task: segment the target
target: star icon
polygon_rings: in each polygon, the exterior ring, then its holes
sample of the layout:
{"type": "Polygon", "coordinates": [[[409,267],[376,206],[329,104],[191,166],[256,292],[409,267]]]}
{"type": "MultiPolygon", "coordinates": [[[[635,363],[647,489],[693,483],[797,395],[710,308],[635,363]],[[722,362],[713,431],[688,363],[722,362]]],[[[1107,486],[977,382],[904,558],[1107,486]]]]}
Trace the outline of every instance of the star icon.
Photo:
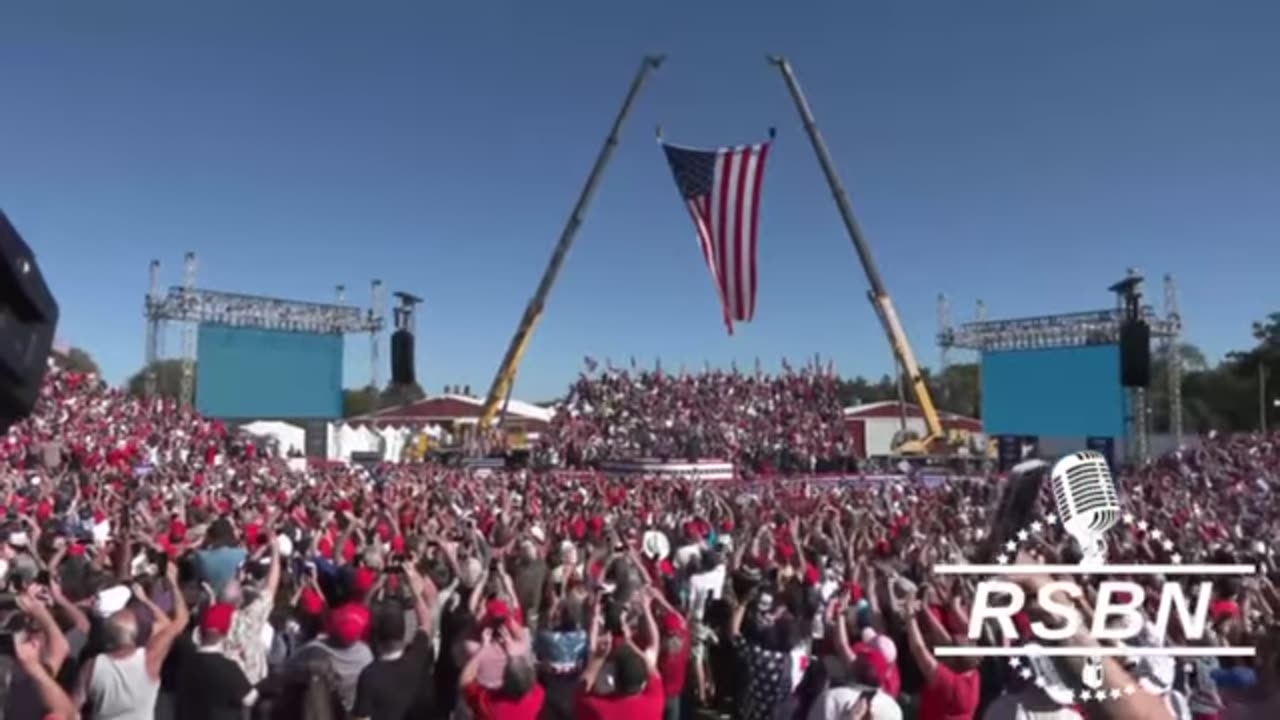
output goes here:
{"type": "Polygon", "coordinates": [[[1183,557],[1179,554],[1174,554],[1171,558],[1172,563],[1177,564],[1182,564],[1183,557]]]}
{"type": "Polygon", "coordinates": [[[1001,554],[995,559],[999,565],[1007,565],[1009,562],[1008,556],[1001,554]]]}
{"type": "Polygon", "coordinates": [[[1025,530],[1021,530],[1017,535],[1019,542],[1026,542],[1029,537],[1029,533],[1025,530]]]}
{"type": "Polygon", "coordinates": [[[1138,522],[1137,526],[1139,530],[1144,532],[1148,530],[1150,524],[1146,520],[1142,520],[1138,522]]]}
{"type": "Polygon", "coordinates": [[[1135,518],[1132,513],[1127,513],[1123,515],[1122,519],[1125,524],[1133,524],[1135,518]]]}
{"type": "Polygon", "coordinates": [[[1158,540],[1162,538],[1163,532],[1158,528],[1156,528],[1151,531],[1152,538],[1158,540]]]}
{"type": "Polygon", "coordinates": [[[1112,700],[1120,698],[1122,694],[1121,690],[1117,688],[1111,688],[1108,694],[1112,700]]]}
{"type": "Polygon", "coordinates": [[[1040,533],[1044,525],[1038,521],[1031,524],[1030,528],[1033,533],[1040,533]]]}
{"type": "Polygon", "coordinates": [[[1011,657],[1008,662],[1010,667],[1016,669],[1020,667],[1021,663],[1021,658],[1011,657]]]}
{"type": "Polygon", "coordinates": [[[1023,668],[1019,673],[1022,679],[1027,680],[1031,678],[1033,674],[1031,670],[1027,668],[1023,668]]]}
{"type": "Polygon", "coordinates": [[[1040,688],[1046,688],[1047,682],[1043,676],[1037,676],[1034,681],[1035,685],[1040,688]]]}
{"type": "Polygon", "coordinates": [[[1059,521],[1056,515],[1051,513],[1045,517],[1045,522],[1050,525],[1054,525],[1059,521]]]}
{"type": "Polygon", "coordinates": [[[1009,552],[1014,552],[1018,549],[1018,544],[1014,541],[1010,541],[1005,544],[1005,549],[1009,552]]]}
{"type": "Polygon", "coordinates": [[[1135,685],[1129,685],[1124,688],[1124,695],[1128,696],[1132,696],[1136,691],[1135,685]]]}
{"type": "Polygon", "coordinates": [[[1163,549],[1167,552],[1171,552],[1174,549],[1175,545],[1173,541],[1166,539],[1162,544],[1163,549]]]}

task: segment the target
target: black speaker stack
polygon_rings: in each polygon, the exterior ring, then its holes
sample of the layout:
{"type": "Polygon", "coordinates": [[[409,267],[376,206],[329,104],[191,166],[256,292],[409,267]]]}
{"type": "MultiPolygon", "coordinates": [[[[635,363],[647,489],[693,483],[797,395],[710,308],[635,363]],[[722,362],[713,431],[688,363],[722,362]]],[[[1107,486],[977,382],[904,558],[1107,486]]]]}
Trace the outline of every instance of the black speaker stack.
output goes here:
{"type": "Polygon", "coordinates": [[[1121,385],[1126,388],[1148,388],[1151,382],[1150,326],[1145,320],[1141,289],[1143,278],[1136,270],[1130,269],[1125,279],[1108,288],[1117,295],[1121,310],[1119,337],[1120,373],[1121,385]]]}
{"type": "Polygon", "coordinates": [[[1121,383],[1124,387],[1135,388],[1146,388],[1151,384],[1150,327],[1146,321],[1139,319],[1128,319],[1123,322],[1120,333],[1121,383]]]}
{"type": "Polygon", "coordinates": [[[408,329],[400,329],[393,332],[391,336],[391,362],[392,384],[397,385],[415,385],[414,335],[408,329]]]}

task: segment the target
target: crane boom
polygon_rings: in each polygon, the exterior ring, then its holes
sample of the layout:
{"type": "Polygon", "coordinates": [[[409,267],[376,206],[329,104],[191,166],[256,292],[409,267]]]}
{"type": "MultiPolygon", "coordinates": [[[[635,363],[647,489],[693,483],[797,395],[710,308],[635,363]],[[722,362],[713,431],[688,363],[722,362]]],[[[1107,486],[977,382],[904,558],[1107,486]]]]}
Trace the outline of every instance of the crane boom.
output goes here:
{"type": "Polygon", "coordinates": [[[479,430],[490,428],[506,396],[510,393],[519,365],[534,331],[544,311],[546,300],[584,217],[603,172],[617,145],[622,127],[650,71],[659,67],[663,61],[663,56],[646,56],[637,72],[609,133],[562,232],[535,293],[529,302],[496,374],[485,401],[478,422],[479,430]]]}
{"type": "Polygon", "coordinates": [[[779,56],[771,56],[768,60],[777,67],[783,76],[830,187],[845,226],[867,277],[872,302],[877,309],[877,314],[886,332],[895,355],[908,379],[925,420],[928,436],[920,442],[925,447],[942,438],[944,433],[936,407],[894,307],[853,213],[851,205],[806,99],[787,60],[779,56]]]}

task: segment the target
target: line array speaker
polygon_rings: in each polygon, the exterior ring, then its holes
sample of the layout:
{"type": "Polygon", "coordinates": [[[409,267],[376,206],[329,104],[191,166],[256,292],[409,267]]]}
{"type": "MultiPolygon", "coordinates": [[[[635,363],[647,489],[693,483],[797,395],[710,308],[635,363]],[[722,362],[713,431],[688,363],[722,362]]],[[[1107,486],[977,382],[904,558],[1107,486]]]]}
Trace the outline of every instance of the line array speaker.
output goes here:
{"type": "Polygon", "coordinates": [[[412,385],[416,383],[414,353],[414,335],[404,328],[393,332],[391,336],[391,362],[392,384],[397,385],[412,385]]]}
{"type": "Polygon", "coordinates": [[[1146,388],[1151,384],[1150,326],[1143,320],[1132,320],[1124,323],[1121,328],[1120,343],[1121,384],[1125,387],[1137,387],[1146,388]]]}

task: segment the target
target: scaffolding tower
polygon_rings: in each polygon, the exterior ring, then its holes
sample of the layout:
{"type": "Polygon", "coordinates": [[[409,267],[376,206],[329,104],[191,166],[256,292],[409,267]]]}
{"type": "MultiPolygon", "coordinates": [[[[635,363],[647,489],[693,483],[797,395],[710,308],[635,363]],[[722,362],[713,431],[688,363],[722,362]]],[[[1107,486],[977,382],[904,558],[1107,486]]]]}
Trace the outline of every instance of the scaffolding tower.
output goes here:
{"type": "MultiPolygon", "coordinates": [[[[940,295],[938,344],[944,353],[955,348],[983,352],[1071,347],[1119,343],[1124,314],[1123,307],[1063,314],[995,320],[987,320],[985,303],[977,302],[977,320],[953,326],[949,320],[949,302],[940,295]]],[[[1171,275],[1164,275],[1164,316],[1160,316],[1152,305],[1141,306],[1141,317],[1149,325],[1152,339],[1158,342],[1159,352],[1166,365],[1170,426],[1169,430],[1177,447],[1183,444],[1183,414],[1181,384],[1182,360],[1180,351],[1182,327],[1175,282],[1171,275]]],[[[1128,419],[1132,456],[1144,462],[1147,458],[1149,443],[1149,394],[1144,388],[1130,390],[1130,415],[1128,419]]]]}
{"type": "Polygon", "coordinates": [[[163,291],[160,276],[161,261],[152,259],[149,266],[149,286],[144,305],[146,323],[144,393],[153,398],[158,392],[157,367],[164,354],[164,339],[169,325],[177,324],[181,338],[179,359],[181,366],[179,399],[183,407],[190,407],[194,400],[198,326],[207,323],[247,328],[321,334],[369,333],[371,344],[370,379],[375,388],[378,382],[378,338],[385,324],[381,281],[372,281],[373,306],[364,309],[345,303],[345,286],[337,286],[337,303],[318,303],[203,289],[196,287],[197,259],[195,253],[187,252],[184,257],[182,284],[163,291]]]}

